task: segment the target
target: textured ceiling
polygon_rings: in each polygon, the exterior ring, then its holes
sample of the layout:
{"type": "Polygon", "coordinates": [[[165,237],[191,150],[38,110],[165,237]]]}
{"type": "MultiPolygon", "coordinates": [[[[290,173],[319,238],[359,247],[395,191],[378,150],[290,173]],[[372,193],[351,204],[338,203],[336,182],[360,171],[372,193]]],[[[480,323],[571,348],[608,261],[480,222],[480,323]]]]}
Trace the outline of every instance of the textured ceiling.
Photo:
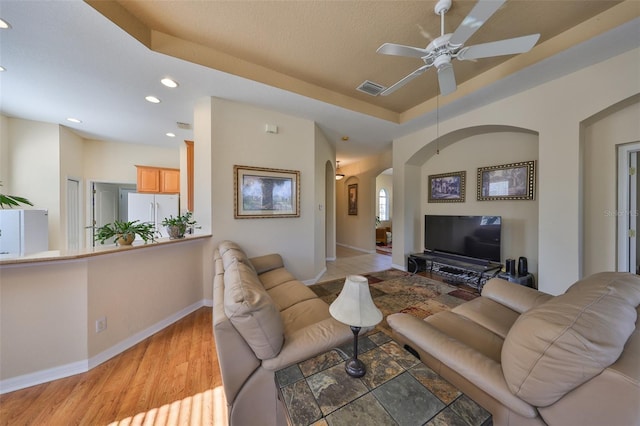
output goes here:
{"type": "MultiPolygon", "coordinates": [[[[365,79],[387,86],[391,85],[423,64],[419,58],[394,57],[377,54],[376,49],[385,42],[424,47],[434,38],[440,35],[440,18],[434,12],[435,1],[178,1],[160,2],[119,0],[119,4],[149,29],[172,36],[176,40],[193,43],[210,48],[212,56],[220,52],[324,89],[401,114],[437,95],[437,81],[435,69],[431,70],[391,95],[373,97],[355,90],[365,79]]],[[[471,45],[540,32],[540,44],[616,5],[620,1],[534,1],[508,0],[465,45],[471,45]]],[[[473,61],[453,61],[458,85],[511,58],[504,56],[473,61]]],[[[472,9],[476,1],[453,1],[453,6],[445,16],[445,33],[453,32],[472,9]]]]}

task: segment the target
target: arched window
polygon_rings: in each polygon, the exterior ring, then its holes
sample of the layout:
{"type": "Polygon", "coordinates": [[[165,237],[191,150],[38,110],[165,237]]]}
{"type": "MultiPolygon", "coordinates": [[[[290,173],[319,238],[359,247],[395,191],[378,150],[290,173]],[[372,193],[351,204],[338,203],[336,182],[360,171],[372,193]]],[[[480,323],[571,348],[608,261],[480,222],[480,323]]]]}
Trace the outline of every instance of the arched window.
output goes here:
{"type": "Polygon", "coordinates": [[[386,189],[380,189],[378,197],[379,197],[378,202],[378,216],[381,221],[385,221],[389,220],[389,200],[386,189]]]}

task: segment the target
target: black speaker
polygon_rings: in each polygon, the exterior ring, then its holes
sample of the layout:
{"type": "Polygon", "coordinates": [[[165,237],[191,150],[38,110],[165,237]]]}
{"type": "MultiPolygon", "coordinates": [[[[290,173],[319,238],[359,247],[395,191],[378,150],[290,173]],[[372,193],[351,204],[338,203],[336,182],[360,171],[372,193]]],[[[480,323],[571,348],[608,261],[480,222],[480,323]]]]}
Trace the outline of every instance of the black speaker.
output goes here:
{"type": "Polygon", "coordinates": [[[515,275],[516,273],[515,259],[506,259],[505,268],[505,272],[510,275],[515,275]]]}
{"type": "Polygon", "coordinates": [[[527,258],[525,257],[519,257],[518,264],[518,275],[522,276],[528,274],[528,267],[527,258]]]}

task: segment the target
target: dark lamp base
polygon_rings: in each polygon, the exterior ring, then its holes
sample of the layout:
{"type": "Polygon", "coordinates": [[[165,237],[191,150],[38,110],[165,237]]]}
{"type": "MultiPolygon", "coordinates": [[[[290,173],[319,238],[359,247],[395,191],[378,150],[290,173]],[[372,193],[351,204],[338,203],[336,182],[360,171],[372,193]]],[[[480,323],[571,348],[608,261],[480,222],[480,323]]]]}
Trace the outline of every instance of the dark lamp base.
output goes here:
{"type": "Polygon", "coordinates": [[[346,371],[350,376],[358,378],[364,376],[366,372],[366,368],[363,362],[356,358],[353,358],[346,361],[345,368],[346,371]]]}

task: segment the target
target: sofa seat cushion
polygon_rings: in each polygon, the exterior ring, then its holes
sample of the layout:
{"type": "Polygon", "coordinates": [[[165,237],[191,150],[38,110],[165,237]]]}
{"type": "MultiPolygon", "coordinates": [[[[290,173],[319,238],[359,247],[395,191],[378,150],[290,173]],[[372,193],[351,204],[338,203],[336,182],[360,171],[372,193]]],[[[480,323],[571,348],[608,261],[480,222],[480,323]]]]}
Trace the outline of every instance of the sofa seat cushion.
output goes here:
{"type": "Polygon", "coordinates": [[[311,299],[317,298],[316,294],[310,289],[299,281],[295,280],[293,281],[289,281],[267,290],[268,293],[280,311],[282,311],[300,302],[311,299]]]}
{"type": "Polygon", "coordinates": [[[239,332],[258,358],[262,360],[276,357],[284,343],[284,326],[278,309],[251,267],[246,264],[233,260],[226,269],[224,275],[224,311],[234,327],[239,332]]]}
{"type": "Polygon", "coordinates": [[[485,297],[480,297],[462,304],[452,309],[452,312],[465,317],[480,325],[501,337],[503,339],[506,337],[511,327],[520,315],[520,313],[514,311],[503,305],[485,297]]]}
{"type": "Polygon", "coordinates": [[[513,325],[504,343],[502,353],[502,367],[508,386],[514,394],[533,405],[543,407],[553,404],[570,391],[599,374],[618,359],[629,337],[634,332],[637,315],[636,308],[640,300],[640,287],[630,274],[618,273],[600,273],[582,280],[564,294],[526,312],[513,325]]]}
{"type": "Polygon", "coordinates": [[[288,282],[296,280],[296,279],[285,267],[279,267],[281,268],[274,269],[259,275],[260,280],[262,283],[265,289],[269,290],[282,284],[288,282]]]}
{"type": "Polygon", "coordinates": [[[284,330],[285,336],[289,336],[297,331],[330,317],[329,310],[329,306],[322,300],[318,298],[314,298],[300,302],[286,309],[281,312],[282,319],[284,326],[284,330]]]}
{"type": "MultiPolygon", "coordinates": [[[[425,319],[426,322],[444,334],[456,340],[473,349],[496,362],[500,364],[500,359],[503,342],[501,337],[471,320],[463,316],[450,311],[442,311],[425,319]]],[[[418,346],[425,347],[422,343],[418,346]]],[[[423,343],[428,345],[428,341],[423,343]]]]}

